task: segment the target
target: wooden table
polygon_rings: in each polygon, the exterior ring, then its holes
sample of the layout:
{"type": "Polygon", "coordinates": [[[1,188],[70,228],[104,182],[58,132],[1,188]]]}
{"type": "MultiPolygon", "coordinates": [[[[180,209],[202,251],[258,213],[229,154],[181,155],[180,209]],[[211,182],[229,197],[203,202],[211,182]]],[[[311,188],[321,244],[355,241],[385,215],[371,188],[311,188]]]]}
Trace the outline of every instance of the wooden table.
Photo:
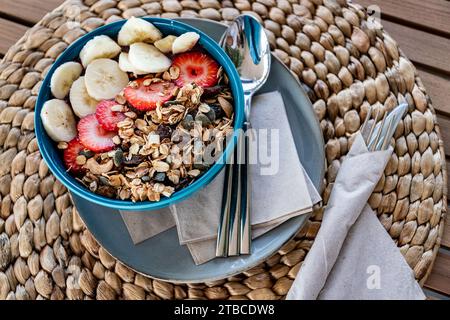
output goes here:
{"type": "MultiPolygon", "coordinates": [[[[414,63],[432,99],[445,144],[446,157],[450,157],[450,33],[450,1],[442,0],[405,0],[401,1],[393,0],[356,0],[364,6],[376,5],[380,6],[382,23],[386,29],[399,44],[402,49],[414,63]]],[[[61,4],[64,0],[43,0],[39,1],[19,0],[0,0],[0,56],[4,55],[10,46],[14,44],[27,30],[41,19],[45,14],[61,4]]],[[[450,299],[450,220],[447,219],[439,253],[432,272],[426,284],[426,292],[430,299],[450,299]]],[[[446,166],[450,169],[450,158],[448,158],[446,166]]]]}

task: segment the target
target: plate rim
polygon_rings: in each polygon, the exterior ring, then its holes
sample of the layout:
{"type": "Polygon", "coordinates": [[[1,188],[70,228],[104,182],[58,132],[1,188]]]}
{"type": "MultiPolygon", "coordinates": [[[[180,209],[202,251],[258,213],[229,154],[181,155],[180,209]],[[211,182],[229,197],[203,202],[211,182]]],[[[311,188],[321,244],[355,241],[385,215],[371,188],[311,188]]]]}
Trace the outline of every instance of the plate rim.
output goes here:
{"type": "MultiPolygon", "coordinates": [[[[91,232],[81,214],[79,214],[80,219],[82,220],[86,227],[94,238],[109,255],[128,268],[136,273],[149,278],[160,281],[169,282],[175,284],[189,284],[207,282],[211,282],[225,279],[232,276],[240,274],[257,266],[272,256],[276,251],[270,253],[262,256],[254,261],[253,263],[249,263],[245,268],[238,271],[231,271],[215,277],[190,280],[185,279],[181,280],[167,278],[155,276],[142,271],[140,271],[130,265],[110,252],[95,235],[91,232]]],[[[284,70],[290,73],[292,77],[297,83],[299,88],[303,93],[306,99],[310,102],[311,106],[313,105],[306,91],[296,75],[272,52],[272,58],[277,60],[284,70]]],[[[196,21],[200,21],[217,25],[223,27],[227,27],[228,25],[224,23],[200,18],[193,18],[179,17],[172,19],[183,22],[196,21]]],[[[319,192],[321,192],[324,186],[323,181],[325,175],[326,167],[325,161],[324,163],[320,168],[320,172],[319,176],[321,177],[319,192]]],[[[306,223],[312,214],[311,212],[298,217],[304,217],[298,230],[306,223]]],[[[297,235],[298,231],[285,241],[283,245],[292,240],[297,235]]],[[[317,117],[313,117],[317,127],[320,128],[320,124],[317,117]]],[[[324,147],[324,139],[322,134],[320,134],[321,145],[324,147]]],[[[321,148],[323,157],[325,160],[325,155],[324,148],[321,148]]],[[[84,201],[84,199],[76,195],[77,198],[84,201]]]]}

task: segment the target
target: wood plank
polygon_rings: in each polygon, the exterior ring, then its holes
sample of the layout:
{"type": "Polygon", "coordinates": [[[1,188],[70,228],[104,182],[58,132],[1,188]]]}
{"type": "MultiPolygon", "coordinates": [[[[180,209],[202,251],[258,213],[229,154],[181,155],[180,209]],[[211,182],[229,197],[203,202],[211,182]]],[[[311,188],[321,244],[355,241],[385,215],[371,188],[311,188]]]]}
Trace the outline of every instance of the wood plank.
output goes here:
{"type": "Polygon", "coordinates": [[[6,15],[22,21],[30,23],[30,25],[34,25],[36,23],[47,13],[51,11],[58,6],[63,3],[63,0],[50,0],[40,1],[18,0],[0,0],[0,14],[6,15]]]}
{"type": "Polygon", "coordinates": [[[437,33],[450,34],[450,8],[450,4],[448,1],[440,0],[404,0],[400,1],[396,0],[356,0],[354,1],[366,7],[373,5],[379,5],[381,12],[382,24],[386,18],[387,19],[399,22],[403,24],[414,26],[437,33]]]}
{"type": "Polygon", "coordinates": [[[436,260],[434,264],[433,270],[426,282],[425,286],[439,293],[446,295],[450,295],[450,251],[444,249],[440,249],[437,256],[436,260]]]}
{"type": "Polygon", "coordinates": [[[450,39],[408,27],[395,23],[387,21],[383,21],[384,28],[398,43],[401,48],[409,59],[416,63],[436,69],[450,75],[450,64],[447,62],[450,61],[450,39]]]}
{"type": "Polygon", "coordinates": [[[448,98],[448,95],[450,91],[450,76],[443,74],[434,72],[431,70],[424,68],[420,66],[416,66],[419,75],[426,89],[429,96],[431,97],[433,105],[437,112],[443,114],[450,116],[450,102],[448,98]]]}
{"type": "Polygon", "coordinates": [[[10,47],[18,41],[28,29],[28,27],[2,18],[0,18],[0,55],[4,55],[10,47]]]}
{"type": "Polygon", "coordinates": [[[437,114],[437,122],[440,128],[440,133],[441,133],[444,144],[444,151],[447,157],[450,157],[450,118],[439,114],[437,114]]]}
{"type": "MultiPolygon", "coordinates": [[[[450,207],[448,207],[447,210],[447,215],[444,222],[444,228],[443,235],[441,241],[441,245],[442,247],[447,249],[450,250],[450,207]]],[[[449,267],[450,269],[450,264],[449,267]]]]}

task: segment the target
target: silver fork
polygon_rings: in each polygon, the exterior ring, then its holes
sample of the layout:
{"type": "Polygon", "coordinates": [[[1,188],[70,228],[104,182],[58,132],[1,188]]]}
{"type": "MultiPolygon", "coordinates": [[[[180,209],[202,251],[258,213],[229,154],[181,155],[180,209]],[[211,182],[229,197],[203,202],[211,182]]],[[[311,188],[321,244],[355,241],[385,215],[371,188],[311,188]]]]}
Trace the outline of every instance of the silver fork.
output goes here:
{"type": "MultiPolygon", "coordinates": [[[[389,114],[385,112],[380,123],[379,121],[379,116],[380,110],[378,109],[375,115],[375,117],[372,121],[367,135],[365,138],[365,142],[370,152],[371,151],[375,151],[386,150],[388,146],[391,139],[392,138],[399,123],[403,118],[407,110],[408,106],[407,104],[401,104],[392,110],[389,114]]],[[[372,116],[372,107],[369,107],[368,113],[364,122],[360,130],[364,137],[366,131],[372,116]]]]}

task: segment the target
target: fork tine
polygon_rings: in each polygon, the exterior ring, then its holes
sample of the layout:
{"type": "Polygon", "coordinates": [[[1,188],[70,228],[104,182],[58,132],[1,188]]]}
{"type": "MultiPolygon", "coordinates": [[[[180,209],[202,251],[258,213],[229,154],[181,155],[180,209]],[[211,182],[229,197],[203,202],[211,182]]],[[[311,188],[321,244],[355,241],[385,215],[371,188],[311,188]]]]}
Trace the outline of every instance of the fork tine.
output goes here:
{"type": "Polygon", "coordinates": [[[377,124],[378,119],[379,115],[380,109],[379,110],[378,108],[375,116],[374,123],[373,123],[368,135],[366,143],[367,146],[370,142],[370,139],[377,124]]]}
{"type": "Polygon", "coordinates": [[[370,151],[372,151],[376,150],[378,143],[382,133],[384,124],[387,116],[387,112],[385,112],[382,120],[380,125],[374,142],[373,143],[370,147],[370,151]]]}
{"type": "Polygon", "coordinates": [[[365,129],[371,117],[372,110],[372,106],[369,106],[369,109],[363,124],[360,129],[361,134],[364,134],[365,129]]]}
{"type": "Polygon", "coordinates": [[[387,139],[387,137],[391,136],[390,131],[391,131],[394,120],[394,118],[393,116],[389,122],[387,130],[385,135],[383,139],[383,143],[380,150],[385,150],[388,144],[390,139],[387,139]]]}

